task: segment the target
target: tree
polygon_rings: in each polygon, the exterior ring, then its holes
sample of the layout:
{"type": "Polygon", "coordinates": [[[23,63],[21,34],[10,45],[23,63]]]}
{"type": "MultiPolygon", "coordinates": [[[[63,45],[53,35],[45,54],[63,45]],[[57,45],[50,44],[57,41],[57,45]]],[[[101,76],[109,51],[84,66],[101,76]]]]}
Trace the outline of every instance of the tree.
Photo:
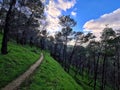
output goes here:
{"type": "Polygon", "coordinates": [[[65,71],[67,67],[67,57],[66,59],[67,51],[67,47],[68,37],[72,31],[72,26],[73,28],[76,24],[77,23],[73,20],[75,19],[70,18],[70,16],[68,15],[66,16],[62,16],[59,18],[60,22],[59,22],[62,27],[63,27],[62,30],[62,34],[64,38],[63,44],[64,42],[63,55],[63,60],[65,67],[65,71]]]}
{"type": "MultiPolygon", "coordinates": [[[[55,59],[59,58],[58,54],[60,54],[60,51],[56,50],[58,49],[58,44],[60,44],[61,39],[60,41],[61,33],[62,32],[58,32],[55,34],[54,47],[54,51],[53,49],[54,53],[55,54],[53,54],[55,59]]],[[[62,47],[61,46],[61,48],[62,48],[62,47]]]]}
{"type": "Polygon", "coordinates": [[[103,61],[102,65],[103,63],[102,68],[102,76],[101,80],[102,78],[101,83],[101,90],[105,90],[106,80],[106,67],[107,69],[106,65],[108,60],[109,49],[107,48],[109,48],[109,44],[106,42],[108,41],[112,38],[115,37],[115,33],[113,29],[111,28],[105,28],[102,33],[101,37],[102,41],[101,41],[103,49],[102,53],[103,51],[102,55],[103,53],[103,61]]]}
{"type": "Polygon", "coordinates": [[[113,75],[114,78],[114,88],[115,90],[119,90],[120,88],[120,79],[119,78],[120,74],[119,70],[120,72],[120,37],[118,34],[116,37],[110,40],[109,41],[110,44],[112,44],[112,48],[114,49],[114,51],[112,50],[112,51],[114,54],[114,62],[113,60],[114,72],[113,70],[114,74],[113,73],[114,77],[113,75]]]}
{"type": "MultiPolygon", "coordinates": [[[[33,37],[33,32],[35,35],[37,30],[38,32],[38,28],[41,24],[39,20],[43,18],[44,17],[43,13],[44,11],[44,7],[41,1],[42,0],[4,0],[2,1],[7,1],[2,3],[4,3],[8,2],[7,3],[8,6],[10,6],[8,11],[5,9],[7,8],[5,5],[3,8],[7,14],[4,15],[6,15],[4,28],[4,32],[2,44],[1,53],[3,54],[7,54],[7,49],[8,33],[10,34],[8,35],[14,38],[17,38],[17,39],[17,40],[21,40],[22,39],[18,39],[19,38],[16,36],[20,36],[16,34],[18,34],[19,31],[24,32],[28,32],[25,37],[26,39],[30,37],[33,37]],[[16,29],[17,26],[17,31],[16,29]],[[10,5],[9,2],[10,1],[10,5]],[[16,3],[17,1],[17,5],[16,3]]],[[[23,41],[28,41],[26,40],[25,40],[23,41]]],[[[4,14],[3,12],[2,14],[4,14]]],[[[20,41],[16,41],[18,42],[20,41]]]]}
{"type": "Polygon", "coordinates": [[[46,49],[46,41],[45,41],[47,37],[47,31],[46,30],[42,30],[41,33],[40,45],[42,50],[46,49]]]}
{"type": "MultiPolygon", "coordinates": [[[[89,52],[92,64],[90,66],[94,68],[90,71],[93,71],[94,87],[94,90],[96,90],[96,86],[97,82],[95,81],[97,81],[98,73],[99,64],[100,56],[101,47],[100,46],[100,42],[98,42],[94,40],[92,41],[90,41],[89,45],[86,47],[89,49],[87,49],[89,52]]],[[[92,82],[91,81],[91,83],[92,83],[92,82]]],[[[89,84],[90,86],[90,83],[89,84]]]]}
{"type": "Polygon", "coordinates": [[[7,54],[8,53],[7,48],[8,36],[9,30],[9,26],[12,14],[13,8],[16,3],[16,0],[13,0],[10,2],[10,6],[6,16],[5,22],[4,31],[2,43],[1,53],[3,54],[7,54]]]}
{"type": "MultiPolygon", "coordinates": [[[[77,48],[76,48],[78,41],[80,41],[80,38],[82,41],[82,37],[80,37],[84,34],[81,32],[76,32],[75,35],[75,43],[73,47],[72,51],[69,57],[69,59],[68,72],[69,72],[72,61],[73,56],[77,48]]],[[[82,44],[82,42],[80,42],[78,43],[82,44]]]]}

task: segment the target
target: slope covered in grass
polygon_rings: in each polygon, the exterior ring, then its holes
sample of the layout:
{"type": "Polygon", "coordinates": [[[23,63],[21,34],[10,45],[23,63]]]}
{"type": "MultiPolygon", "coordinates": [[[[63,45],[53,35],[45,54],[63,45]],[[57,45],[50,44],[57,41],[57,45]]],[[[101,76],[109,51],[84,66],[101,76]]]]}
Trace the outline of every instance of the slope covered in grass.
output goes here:
{"type": "MultiPolygon", "coordinates": [[[[21,74],[26,71],[29,67],[31,65],[36,61],[39,59],[40,55],[40,50],[35,48],[35,47],[32,48],[28,46],[29,45],[23,46],[19,45],[14,42],[9,42],[8,45],[8,49],[9,53],[6,55],[1,55],[0,53],[0,88],[4,86],[14,79],[21,74]]],[[[1,49],[2,36],[0,33],[0,47],[1,49]]]]}
{"type": "Polygon", "coordinates": [[[33,76],[25,83],[24,84],[21,89],[24,90],[83,90],[81,86],[79,86],[71,76],[65,72],[61,66],[48,54],[50,53],[44,53],[45,58],[44,59],[41,65],[33,76]]]}
{"type": "MultiPolygon", "coordinates": [[[[74,79],[75,79],[78,84],[82,86],[84,90],[94,90],[94,82],[94,78],[90,78],[86,72],[84,72],[84,76],[81,75],[83,74],[77,74],[75,78],[74,74],[75,76],[75,70],[73,70],[72,66],[69,73],[74,79]]],[[[95,90],[100,90],[100,81],[97,80],[96,83],[96,89],[95,90]]],[[[106,86],[105,90],[112,90],[114,89],[110,88],[110,86],[106,85],[106,86]]]]}

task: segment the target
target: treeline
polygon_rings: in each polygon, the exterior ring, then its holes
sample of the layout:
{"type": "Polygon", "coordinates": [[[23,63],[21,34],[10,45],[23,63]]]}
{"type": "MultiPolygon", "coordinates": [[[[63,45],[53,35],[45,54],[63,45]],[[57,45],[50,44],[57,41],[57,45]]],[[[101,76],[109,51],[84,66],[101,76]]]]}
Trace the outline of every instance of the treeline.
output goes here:
{"type": "MultiPolygon", "coordinates": [[[[78,32],[73,36],[75,36],[74,40],[75,42],[74,46],[68,46],[70,45],[64,46],[64,40],[63,43],[58,40],[52,45],[50,51],[52,56],[61,63],[61,64],[68,73],[69,73],[71,69],[75,72],[74,78],[75,77],[80,74],[83,78],[87,75],[90,80],[91,81],[87,83],[94,88],[94,90],[96,90],[97,82],[101,83],[97,86],[101,89],[99,90],[106,90],[106,86],[107,87],[113,88],[113,90],[119,90],[120,88],[120,49],[120,35],[115,32],[112,28],[105,28],[102,33],[101,38],[99,41],[95,41],[95,37],[90,33],[86,34],[88,35],[81,34],[83,33],[78,32]],[[65,55],[64,47],[67,47],[66,50],[67,51],[65,55]],[[85,44],[89,43],[88,44],[88,45],[85,44]]],[[[59,37],[55,38],[58,39],[58,38],[59,37]]]]}
{"type": "Polygon", "coordinates": [[[26,44],[30,44],[31,48],[34,44],[35,45],[43,50],[49,50],[50,54],[59,62],[68,73],[72,70],[75,72],[74,77],[75,78],[79,75],[83,77],[83,79],[87,75],[90,80],[89,85],[93,87],[94,90],[96,90],[97,82],[99,82],[99,89],[102,90],[106,90],[107,85],[108,86],[114,90],[120,90],[120,40],[120,36],[119,32],[115,32],[112,28],[106,27],[103,31],[99,40],[100,41],[96,41],[96,37],[91,33],[84,34],[83,32],[75,32],[71,29],[76,25],[76,22],[68,15],[59,17],[59,23],[62,27],[62,30],[58,32],[53,36],[49,35],[46,29],[47,24],[46,18],[44,14],[44,4],[39,0],[1,0],[0,5],[1,6],[0,11],[0,32],[4,35],[2,43],[1,54],[5,54],[9,53],[7,47],[7,42],[12,39],[16,40],[16,43],[24,45],[26,44]],[[75,43],[72,45],[68,44],[71,40],[75,43]]]}

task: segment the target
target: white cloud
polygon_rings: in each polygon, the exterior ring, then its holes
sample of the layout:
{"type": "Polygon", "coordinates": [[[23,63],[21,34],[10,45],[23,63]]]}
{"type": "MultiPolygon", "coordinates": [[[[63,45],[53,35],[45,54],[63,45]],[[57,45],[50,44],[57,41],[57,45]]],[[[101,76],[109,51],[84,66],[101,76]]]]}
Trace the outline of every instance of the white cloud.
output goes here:
{"type": "Polygon", "coordinates": [[[73,11],[71,13],[72,16],[76,16],[77,13],[73,11]]]}
{"type": "Polygon", "coordinates": [[[56,0],[50,0],[48,5],[46,7],[45,12],[48,24],[47,29],[48,31],[52,33],[57,31],[60,30],[61,26],[59,25],[59,21],[58,17],[61,16],[62,12],[62,11],[66,11],[74,6],[76,2],[76,0],[67,1],[65,0],[60,0],[54,1],[56,0]]]}
{"type": "Polygon", "coordinates": [[[56,3],[53,1],[49,1],[49,4],[46,9],[47,15],[50,16],[48,15],[55,17],[59,17],[57,16],[61,15],[61,10],[58,9],[56,3]]]}
{"type": "Polygon", "coordinates": [[[105,14],[101,16],[101,17],[97,19],[93,19],[89,21],[86,22],[83,27],[84,29],[84,31],[88,31],[92,32],[98,37],[99,37],[101,32],[102,32],[105,27],[106,24],[109,24],[109,27],[113,28],[115,30],[120,29],[120,8],[116,10],[111,13],[105,14]]]}
{"type": "Polygon", "coordinates": [[[77,0],[66,1],[68,0],[58,0],[58,6],[57,4],[58,8],[60,8],[62,10],[66,11],[66,10],[71,8],[75,5],[76,1],[77,0]]]}

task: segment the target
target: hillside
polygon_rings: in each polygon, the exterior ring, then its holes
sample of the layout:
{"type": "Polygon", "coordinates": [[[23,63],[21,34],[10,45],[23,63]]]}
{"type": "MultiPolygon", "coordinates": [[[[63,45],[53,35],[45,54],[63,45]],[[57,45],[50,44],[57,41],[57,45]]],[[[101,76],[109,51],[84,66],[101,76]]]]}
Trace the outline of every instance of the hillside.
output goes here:
{"type": "Polygon", "coordinates": [[[30,81],[25,82],[23,86],[22,85],[22,90],[83,90],[81,86],[79,86],[71,76],[65,72],[58,62],[55,61],[49,54],[49,53],[44,52],[44,55],[45,57],[43,62],[36,72],[35,75],[32,76],[29,80],[30,81]]]}
{"type": "MultiPolygon", "coordinates": [[[[70,75],[66,73],[60,65],[51,57],[50,57],[49,53],[44,52],[44,60],[40,67],[36,71],[34,75],[30,78],[21,86],[21,90],[83,90],[75,81],[70,75]]],[[[7,84],[11,81],[13,80],[27,70],[29,67],[31,65],[39,58],[40,54],[40,49],[38,49],[35,47],[32,48],[27,45],[26,46],[22,46],[17,44],[13,41],[11,42],[9,42],[8,47],[9,53],[6,55],[1,55],[0,53],[0,88],[4,87],[7,84]]],[[[0,35],[0,44],[2,40],[2,35],[0,35]]],[[[1,48],[1,43],[0,46],[1,48]]]]}
{"type": "MultiPolygon", "coordinates": [[[[36,47],[34,47],[32,48],[27,45],[23,46],[17,44],[13,41],[14,42],[9,42],[8,45],[8,50],[10,52],[6,55],[1,55],[0,53],[0,88],[4,86],[14,79],[27,70],[30,66],[31,65],[36,61],[39,59],[40,55],[40,49],[36,49],[36,47]]],[[[1,49],[2,36],[0,33],[0,47],[1,49]]]]}

